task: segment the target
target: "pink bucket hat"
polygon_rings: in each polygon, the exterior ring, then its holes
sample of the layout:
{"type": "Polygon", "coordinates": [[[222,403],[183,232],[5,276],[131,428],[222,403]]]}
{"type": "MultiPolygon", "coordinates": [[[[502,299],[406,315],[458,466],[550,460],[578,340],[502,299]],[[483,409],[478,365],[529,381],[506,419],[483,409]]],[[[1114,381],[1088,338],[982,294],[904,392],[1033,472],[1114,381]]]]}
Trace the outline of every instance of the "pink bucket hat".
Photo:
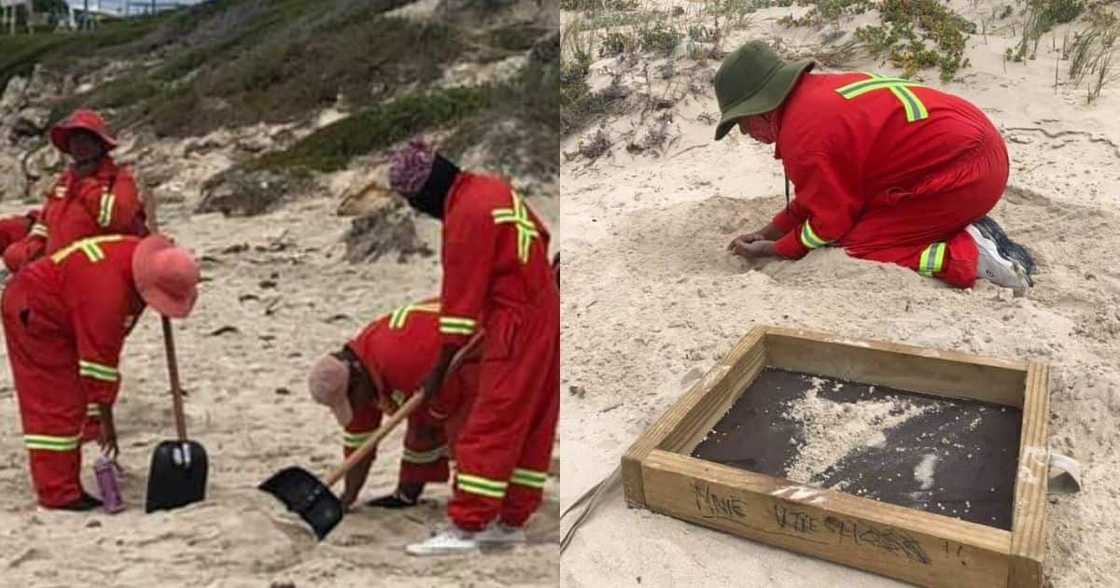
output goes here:
{"type": "Polygon", "coordinates": [[[319,359],[311,368],[308,381],[310,395],[317,402],[330,408],[341,426],[346,427],[352,420],[353,414],[348,395],[349,379],[349,368],[344,362],[331,355],[326,355],[319,359]]]}
{"type": "Polygon", "coordinates": [[[197,299],[198,294],[197,285],[200,279],[200,269],[192,255],[184,249],[176,246],[163,235],[151,235],[141,240],[134,253],[132,261],[133,278],[141,298],[150,306],[163,315],[173,318],[183,318],[189,315],[197,299]]]}
{"type": "Polygon", "coordinates": [[[390,185],[393,190],[405,196],[411,196],[419,193],[431,174],[436,155],[432,147],[421,139],[417,138],[412,140],[407,146],[394,153],[391,159],[390,176],[390,185]]]}

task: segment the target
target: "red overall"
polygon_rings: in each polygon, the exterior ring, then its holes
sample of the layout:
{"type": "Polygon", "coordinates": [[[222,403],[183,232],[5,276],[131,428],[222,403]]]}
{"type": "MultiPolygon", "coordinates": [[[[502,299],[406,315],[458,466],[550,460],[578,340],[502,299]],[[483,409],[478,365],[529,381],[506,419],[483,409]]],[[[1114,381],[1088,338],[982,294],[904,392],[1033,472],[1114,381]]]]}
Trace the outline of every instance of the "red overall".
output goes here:
{"type": "Polygon", "coordinates": [[[23,240],[14,244],[4,252],[4,261],[9,270],[13,272],[44,255],[49,255],[80,239],[106,234],[129,234],[142,236],[146,233],[144,211],[131,170],[116,165],[111,158],[106,157],[97,171],[79,180],[71,169],[67,169],[47,196],[37,221],[23,240]]]}
{"type": "Polygon", "coordinates": [[[445,346],[460,346],[481,326],[485,331],[477,397],[456,445],[457,472],[454,496],[449,505],[449,515],[459,528],[478,532],[497,517],[506,525],[521,527],[538,507],[548,473],[559,413],[559,293],[548,257],[549,236],[543,224],[508,185],[495,178],[464,173],[456,179],[445,204],[442,252],[443,275],[440,329],[445,346]]]}
{"type": "Polygon", "coordinates": [[[25,443],[30,453],[31,474],[40,504],[51,508],[65,505],[81,497],[79,437],[89,404],[114,404],[121,380],[117,369],[123,342],[144,307],[133,283],[131,261],[139,238],[120,236],[105,236],[80,241],[30,265],[14,276],[3,293],[2,308],[5,337],[23,425],[25,443]]]}
{"type": "Polygon", "coordinates": [[[4,251],[11,245],[24,239],[29,233],[33,224],[37,221],[38,215],[38,211],[33,210],[23,215],[16,215],[7,217],[0,219],[0,254],[4,251]]]}
{"type": "MultiPolygon", "coordinates": [[[[426,375],[434,368],[439,356],[440,342],[438,329],[439,301],[426,301],[405,306],[371,323],[346,346],[359,358],[368,373],[379,381],[382,394],[378,401],[356,408],[353,419],[344,434],[344,455],[348,456],[380,426],[383,408],[395,411],[421,386],[426,375]]],[[[412,484],[446,482],[449,477],[448,463],[463,414],[469,411],[477,381],[477,361],[467,361],[447,378],[435,406],[419,408],[408,418],[399,478],[401,483],[412,484]]]]}
{"type": "Polygon", "coordinates": [[[797,260],[812,249],[830,245],[842,247],[854,257],[902,265],[966,289],[976,280],[978,253],[975,242],[963,229],[986,214],[996,205],[1006,186],[1010,168],[1003,138],[982,111],[960,98],[900,79],[857,74],[806,74],[782,107],[775,157],[782,159],[787,175],[796,187],[796,200],[772,220],[786,235],[775,244],[780,256],[797,260]]]}
{"type": "MultiPolygon", "coordinates": [[[[79,180],[70,168],[66,170],[47,197],[37,220],[25,238],[4,251],[4,262],[13,273],[44,255],[50,255],[78,240],[99,235],[124,234],[143,236],[147,233],[144,212],[133,175],[128,168],[118,167],[111,158],[105,157],[97,171],[79,180]]],[[[91,404],[87,409],[89,418],[82,433],[82,441],[89,441],[97,438],[100,429],[97,408],[91,404]]]]}

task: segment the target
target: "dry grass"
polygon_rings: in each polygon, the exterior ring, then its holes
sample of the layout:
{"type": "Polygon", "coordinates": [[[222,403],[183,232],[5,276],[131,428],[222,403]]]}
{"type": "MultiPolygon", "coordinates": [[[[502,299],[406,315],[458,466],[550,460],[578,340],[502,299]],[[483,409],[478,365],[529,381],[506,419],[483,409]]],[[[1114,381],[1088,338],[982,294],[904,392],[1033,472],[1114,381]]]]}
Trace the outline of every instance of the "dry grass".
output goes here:
{"type": "Polygon", "coordinates": [[[1093,9],[1089,16],[1089,27],[1075,35],[1069,46],[1069,78],[1075,85],[1086,84],[1086,99],[1089,104],[1099,97],[1104,87],[1116,81],[1118,77],[1113,62],[1114,55],[1120,35],[1120,17],[1102,6],[1093,9]]]}

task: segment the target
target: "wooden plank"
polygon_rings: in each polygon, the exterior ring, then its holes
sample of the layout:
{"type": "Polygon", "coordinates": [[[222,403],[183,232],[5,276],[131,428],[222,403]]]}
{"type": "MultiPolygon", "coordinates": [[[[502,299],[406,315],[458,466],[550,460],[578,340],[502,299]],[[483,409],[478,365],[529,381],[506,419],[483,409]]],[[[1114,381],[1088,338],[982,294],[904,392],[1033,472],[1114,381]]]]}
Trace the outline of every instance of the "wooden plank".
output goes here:
{"type": "Polygon", "coordinates": [[[689,455],[731,407],[747,390],[761,371],[765,368],[765,351],[760,337],[748,351],[741,357],[719,385],[715,386],[705,398],[686,414],[676,429],[669,434],[656,448],[689,455]]]}
{"type": "Polygon", "coordinates": [[[751,539],[925,586],[963,588],[968,587],[997,588],[1007,586],[1011,535],[1006,531],[823,489],[814,488],[661,450],[652,450],[644,461],[645,504],[652,510],[751,539]]]}
{"type": "MultiPolygon", "coordinates": [[[[713,393],[728,392],[728,376],[737,367],[744,371],[746,366],[740,366],[741,360],[760,345],[765,332],[763,328],[757,327],[751,330],[722,361],[717,364],[633,443],[622,458],[622,469],[624,493],[628,506],[633,508],[646,506],[643,486],[642,461],[650,452],[659,446],[691,416],[692,423],[702,414],[706,415],[711,412],[713,401],[707,397],[713,393]]],[[[681,443],[679,435],[675,440],[681,443]]]]}
{"type": "Polygon", "coordinates": [[[970,399],[1016,407],[1023,407],[1023,393],[1028,365],[1024,362],[975,357],[949,351],[935,350],[892,343],[855,340],[816,332],[768,327],[765,342],[769,366],[860,383],[887,386],[907,391],[953,398],[970,399]]]}
{"type": "Polygon", "coordinates": [[[1008,586],[1037,588],[1042,586],[1046,536],[1046,514],[1049,458],[1047,428],[1049,416],[1049,367],[1043,364],[1033,363],[1029,367],[1023,415],[1018,473],[1016,481],[1011,543],[1011,563],[1008,582],[1008,586]]]}

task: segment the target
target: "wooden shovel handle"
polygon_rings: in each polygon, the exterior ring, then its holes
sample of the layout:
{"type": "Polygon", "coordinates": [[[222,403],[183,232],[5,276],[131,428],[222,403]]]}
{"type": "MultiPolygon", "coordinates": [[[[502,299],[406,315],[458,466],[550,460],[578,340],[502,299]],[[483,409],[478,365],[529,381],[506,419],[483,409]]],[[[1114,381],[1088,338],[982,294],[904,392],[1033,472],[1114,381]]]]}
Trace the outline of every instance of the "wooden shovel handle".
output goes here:
{"type": "Polygon", "coordinates": [[[325,479],[328,487],[332,486],[348,472],[352,467],[370,454],[384,437],[391,433],[399,423],[407,418],[425,401],[423,393],[417,392],[402,406],[356,450],[337,468],[325,479]]]}
{"type": "MultiPolygon", "coordinates": [[[[426,400],[422,391],[417,391],[384,423],[357,449],[337,468],[326,478],[326,486],[331,487],[359,462],[369,455],[376,447],[382,439],[388,435],[398,424],[409,416],[426,400]]],[[[450,362],[446,374],[452,374],[480,342],[483,334],[480,330],[455,355],[450,362]]]]}
{"type": "Polygon", "coordinates": [[[168,371],[173,399],[173,407],[178,438],[180,442],[186,442],[187,438],[185,418],[176,356],[171,322],[169,318],[161,315],[164,340],[168,367],[168,371]]]}
{"type": "MultiPolygon", "coordinates": [[[[187,441],[186,425],[183,406],[181,386],[179,376],[171,321],[169,317],[161,315],[161,319],[168,367],[168,371],[173,399],[173,407],[178,439],[181,443],[187,441]]],[[[159,230],[159,226],[157,214],[158,208],[158,201],[154,193],[148,191],[143,200],[146,219],[150,233],[157,234],[159,230]]]]}

